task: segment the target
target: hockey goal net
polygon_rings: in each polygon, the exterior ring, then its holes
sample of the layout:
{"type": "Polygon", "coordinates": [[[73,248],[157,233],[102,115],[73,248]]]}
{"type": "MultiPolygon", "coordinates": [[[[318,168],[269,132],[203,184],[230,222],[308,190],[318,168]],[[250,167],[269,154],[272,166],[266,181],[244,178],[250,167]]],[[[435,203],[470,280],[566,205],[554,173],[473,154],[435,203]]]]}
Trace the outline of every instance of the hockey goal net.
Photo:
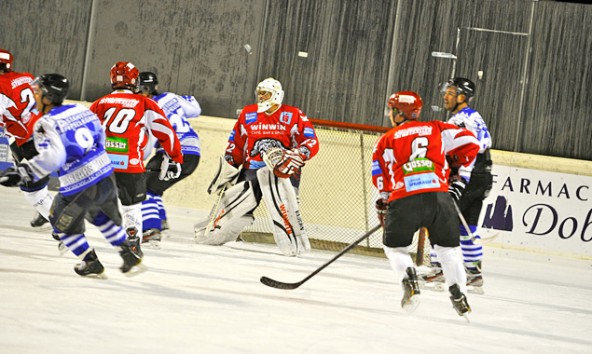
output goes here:
{"type": "MultiPolygon", "coordinates": [[[[320,148],[318,154],[303,167],[299,193],[301,204],[301,212],[312,247],[317,249],[338,250],[357,239],[379,223],[374,206],[375,202],[379,196],[372,183],[371,174],[372,150],[377,141],[389,128],[311,119],[317,133],[320,148]]],[[[255,223],[240,235],[245,241],[273,242],[272,229],[263,200],[261,205],[255,212],[255,223]]],[[[358,253],[382,256],[382,228],[354,249],[358,253]]],[[[414,238],[414,244],[409,248],[413,255],[417,254],[419,238],[419,231],[414,238]]]]}

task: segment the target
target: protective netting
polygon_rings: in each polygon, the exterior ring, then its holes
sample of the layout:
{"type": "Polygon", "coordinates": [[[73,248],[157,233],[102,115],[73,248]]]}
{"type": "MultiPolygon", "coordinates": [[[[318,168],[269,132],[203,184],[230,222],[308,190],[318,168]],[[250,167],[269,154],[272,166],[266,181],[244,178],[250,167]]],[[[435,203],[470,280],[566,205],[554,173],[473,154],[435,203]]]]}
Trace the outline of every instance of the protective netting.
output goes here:
{"type": "MultiPolygon", "coordinates": [[[[301,210],[306,229],[313,248],[322,249],[338,250],[359,238],[379,222],[375,211],[374,204],[379,194],[372,184],[371,173],[372,151],[376,142],[387,129],[383,127],[378,127],[313,120],[319,141],[320,148],[318,154],[303,167],[299,195],[301,203],[301,210]]],[[[249,237],[266,238],[273,242],[271,227],[266,208],[263,201],[255,213],[256,222],[242,233],[242,238],[248,240],[249,237]]],[[[382,230],[379,230],[361,243],[357,250],[359,252],[382,255],[382,230]]],[[[411,247],[413,253],[418,248],[415,240],[415,245],[411,247]]]]}

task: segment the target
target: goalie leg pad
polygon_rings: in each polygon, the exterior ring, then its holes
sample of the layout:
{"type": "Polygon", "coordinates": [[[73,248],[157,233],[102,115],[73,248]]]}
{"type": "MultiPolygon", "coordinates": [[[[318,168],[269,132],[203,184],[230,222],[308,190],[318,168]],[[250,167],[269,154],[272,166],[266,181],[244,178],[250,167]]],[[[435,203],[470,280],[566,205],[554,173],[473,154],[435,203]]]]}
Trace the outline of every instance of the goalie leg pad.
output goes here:
{"type": "Polygon", "coordinates": [[[254,210],[258,206],[258,201],[253,191],[252,184],[248,181],[243,181],[226,190],[219,201],[213,207],[208,218],[195,224],[195,241],[200,244],[219,245],[236,240],[243,228],[248,226],[253,223],[254,219],[253,215],[246,215],[254,210]]]}
{"type": "Polygon", "coordinates": [[[281,252],[288,256],[293,256],[309,252],[311,248],[301,215],[298,200],[294,188],[288,179],[276,177],[268,168],[262,168],[257,171],[257,176],[265,203],[268,209],[273,227],[274,239],[281,252]]]}

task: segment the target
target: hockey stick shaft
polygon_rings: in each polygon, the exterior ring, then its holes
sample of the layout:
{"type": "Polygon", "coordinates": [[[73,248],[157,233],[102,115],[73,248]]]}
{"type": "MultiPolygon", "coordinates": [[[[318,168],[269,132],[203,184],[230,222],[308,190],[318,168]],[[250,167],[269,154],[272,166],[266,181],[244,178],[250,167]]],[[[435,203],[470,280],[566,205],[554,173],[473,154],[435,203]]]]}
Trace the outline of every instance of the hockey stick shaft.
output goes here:
{"type": "Polygon", "coordinates": [[[497,233],[491,236],[486,240],[482,239],[477,239],[470,229],[456,201],[453,200],[453,203],[456,210],[459,218],[463,226],[470,237],[471,241],[475,244],[482,244],[490,241],[496,238],[497,237],[497,233]]]}
{"type": "Polygon", "coordinates": [[[366,233],[349,245],[343,249],[336,255],[331,259],[319,267],[299,282],[292,283],[288,283],[279,281],[263,276],[260,280],[262,284],[279,289],[288,290],[296,289],[310,279],[320,272],[339,258],[352,249],[379,229],[380,229],[381,225],[377,225],[366,233]]]}

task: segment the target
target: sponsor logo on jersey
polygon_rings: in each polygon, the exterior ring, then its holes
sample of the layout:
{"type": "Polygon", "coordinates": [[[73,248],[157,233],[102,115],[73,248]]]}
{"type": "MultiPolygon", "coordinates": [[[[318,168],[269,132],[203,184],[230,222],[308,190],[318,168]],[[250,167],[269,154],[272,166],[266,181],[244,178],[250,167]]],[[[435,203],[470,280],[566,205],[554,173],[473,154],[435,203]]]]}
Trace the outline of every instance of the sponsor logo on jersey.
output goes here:
{"type": "Polygon", "coordinates": [[[126,138],[112,137],[107,137],[105,143],[105,147],[108,152],[127,153],[129,149],[128,148],[128,141],[126,138]]]}
{"type": "Polygon", "coordinates": [[[311,128],[308,127],[304,129],[304,136],[307,138],[314,138],[315,136],[314,130],[311,128]]]}
{"type": "Polygon", "coordinates": [[[11,81],[11,86],[13,89],[18,86],[20,86],[24,84],[26,84],[32,81],[32,80],[30,77],[26,76],[24,77],[20,77],[15,79],[11,81]]]}
{"type": "Polygon", "coordinates": [[[140,102],[138,99],[134,99],[115,97],[104,97],[106,98],[102,98],[99,102],[101,104],[117,104],[127,108],[133,108],[140,102]]]}
{"type": "Polygon", "coordinates": [[[427,189],[439,188],[440,184],[437,176],[433,173],[423,173],[404,177],[404,181],[406,189],[406,191],[410,192],[418,190],[427,189]]]}
{"type": "Polygon", "coordinates": [[[411,127],[404,129],[399,130],[395,132],[394,137],[396,139],[403,138],[410,135],[428,136],[432,134],[432,126],[422,126],[418,127],[411,127]]]}
{"type": "Polygon", "coordinates": [[[430,171],[434,171],[434,167],[432,161],[426,158],[416,158],[415,160],[405,163],[402,167],[404,171],[405,174],[417,173],[421,172],[430,171]]]}
{"type": "Polygon", "coordinates": [[[251,112],[253,113],[246,113],[245,117],[246,123],[246,124],[250,124],[256,122],[257,118],[257,113],[255,112],[251,112]]]}
{"type": "Polygon", "coordinates": [[[128,167],[128,163],[129,157],[126,155],[108,154],[111,161],[111,164],[114,169],[119,170],[126,170],[128,167]]]}
{"type": "Polygon", "coordinates": [[[134,159],[129,160],[130,165],[131,165],[135,166],[140,164],[140,160],[136,158],[132,158],[134,159]]]}
{"type": "Polygon", "coordinates": [[[290,112],[282,112],[279,118],[279,121],[285,124],[290,124],[292,117],[293,114],[290,112]]]}
{"type": "Polygon", "coordinates": [[[254,125],[250,126],[250,131],[255,133],[258,132],[269,132],[286,131],[287,127],[285,125],[279,124],[268,124],[261,123],[254,125]]]}
{"type": "Polygon", "coordinates": [[[372,176],[376,176],[382,174],[382,170],[378,161],[374,160],[376,161],[372,161],[372,176]]]}

